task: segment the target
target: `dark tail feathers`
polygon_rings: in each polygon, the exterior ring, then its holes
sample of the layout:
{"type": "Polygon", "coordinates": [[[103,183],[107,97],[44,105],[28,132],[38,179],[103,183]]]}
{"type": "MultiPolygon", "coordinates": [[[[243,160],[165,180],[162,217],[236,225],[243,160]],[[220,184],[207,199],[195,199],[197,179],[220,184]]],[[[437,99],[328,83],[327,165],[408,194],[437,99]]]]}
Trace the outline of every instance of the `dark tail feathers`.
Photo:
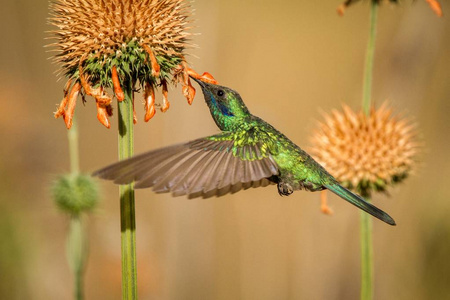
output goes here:
{"type": "Polygon", "coordinates": [[[338,184],[334,184],[332,185],[323,185],[328,189],[345,200],[356,206],[361,209],[375,217],[391,225],[396,225],[395,221],[386,213],[371,204],[367,202],[361,197],[353,193],[347,189],[338,184]]]}

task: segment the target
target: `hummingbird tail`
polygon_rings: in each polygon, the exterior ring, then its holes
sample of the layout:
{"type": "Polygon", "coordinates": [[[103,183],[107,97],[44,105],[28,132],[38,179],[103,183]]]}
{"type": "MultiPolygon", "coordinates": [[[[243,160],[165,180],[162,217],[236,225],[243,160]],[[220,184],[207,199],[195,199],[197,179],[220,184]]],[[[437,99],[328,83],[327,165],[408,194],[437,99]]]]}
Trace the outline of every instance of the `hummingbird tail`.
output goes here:
{"type": "Polygon", "coordinates": [[[391,225],[396,225],[395,221],[386,213],[373,205],[367,202],[361,197],[353,193],[339,184],[332,184],[328,185],[323,185],[332,192],[354,205],[375,217],[391,225]]]}

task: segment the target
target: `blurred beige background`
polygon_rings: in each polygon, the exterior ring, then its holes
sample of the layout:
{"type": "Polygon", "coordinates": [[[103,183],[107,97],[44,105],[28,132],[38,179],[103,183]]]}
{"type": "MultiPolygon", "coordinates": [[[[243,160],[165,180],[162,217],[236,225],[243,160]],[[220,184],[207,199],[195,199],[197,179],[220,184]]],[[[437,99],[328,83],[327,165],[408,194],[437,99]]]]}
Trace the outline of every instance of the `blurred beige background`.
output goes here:
{"type": "MultiPolygon", "coordinates": [[[[330,218],[319,212],[319,194],[299,192],[287,198],[279,198],[275,186],[262,189],[250,190],[222,198],[189,200],[156,194],[146,190],[137,192],[137,233],[139,294],[141,299],[357,299],[359,295],[359,211],[334,196],[329,201],[336,214],[330,218]]],[[[198,34],[193,41],[201,47],[191,51],[190,62],[198,72],[209,71],[223,84],[240,91],[251,111],[274,125],[303,148],[308,148],[310,134],[321,114],[346,103],[356,110],[360,107],[363,63],[367,37],[369,4],[362,2],[349,9],[344,17],[337,17],[336,8],[342,0],[316,1],[240,1],[198,0],[193,3],[198,34]]],[[[391,191],[391,197],[377,195],[375,203],[395,217],[398,225],[394,228],[374,220],[376,299],[450,299],[450,219],[448,215],[450,204],[450,123],[450,19],[436,17],[424,1],[404,1],[398,6],[385,5],[380,9],[373,92],[376,104],[388,99],[396,111],[417,121],[424,148],[416,174],[391,191]]],[[[54,120],[52,113],[60,100],[64,81],[57,82],[46,48],[48,2],[43,0],[2,1],[0,12],[1,37],[0,58],[0,257],[0,298],[5,299],[71,299],[72,279],[65,257],[65,239],[69,219],[57,211],[49,197],[49,184],[55,176],[69,169],[66,130],[62,120],[54,120]]],[[[86,299],[121,299],[120,236],[118,187],[102,181],[102,200],[96,212],[88,218],[91,249],[86,277],[86,299]]],[[[164,115],[160,112],[148,123],[143,122],[143,108],[137,107],[139,122],[136,126],[136,153],[216,133],[216,129],[199,90],[193,105],[189,108],[179,89],[171,89],[171,109],[164,115]]],[[[112,129],[108,130],[97,122],[94,101],[90,98],[84,107],[79,102],[76,111],[80,131],[81,165],[83,172],[89,172],[117,160],[117,118],[112,119],[112,129]]],[[[450,14],[449,1],[442,1],[444,13],[450,14]]]]}

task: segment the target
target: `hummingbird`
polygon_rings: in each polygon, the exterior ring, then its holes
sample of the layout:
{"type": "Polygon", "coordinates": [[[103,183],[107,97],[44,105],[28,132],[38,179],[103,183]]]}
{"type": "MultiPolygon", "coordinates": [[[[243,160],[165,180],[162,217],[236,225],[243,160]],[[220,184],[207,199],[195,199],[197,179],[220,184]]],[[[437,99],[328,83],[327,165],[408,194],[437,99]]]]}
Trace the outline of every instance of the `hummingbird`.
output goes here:
{"type": "Polygon", "coordinates": [[[327,189],[357,207],[390,225],[395,225],[395,221],[386,213],[344,187],[307,153],[271,125],[255,115],[251,114],[238,92],[230,88],[207,82],[192,77],[200,86],[212,117],[221,133],[201,138],[188,142],[150,151],[116,163],[94,172],[94,176],[113,181],[117,184],[128,184],[134,182],[135,189],[152,188],[155,193],[171,192],[175,196],[187,195],[187,198],[220,196],[242,190],[276,184],[280,196],[290,196],[295,190],[318,191],[327,189]]]}

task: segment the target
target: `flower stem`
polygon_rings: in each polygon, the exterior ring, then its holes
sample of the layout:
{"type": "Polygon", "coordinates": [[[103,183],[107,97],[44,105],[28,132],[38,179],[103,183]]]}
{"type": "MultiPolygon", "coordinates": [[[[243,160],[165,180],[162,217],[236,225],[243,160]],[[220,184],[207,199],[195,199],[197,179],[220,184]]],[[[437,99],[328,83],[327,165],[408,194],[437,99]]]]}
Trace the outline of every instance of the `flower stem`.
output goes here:
{"type": "Polygon", "coordinates": [[[79,214],[71,216],[70,224],[70,230],[67,243],[67,253],[69,264],[74,275],[74,284],[75,288],[74,293],[74,299],[78,300],[82,300],[84,297],[83,278],[85,263],[87,246],[86,245],[86,240],[84,232],[82,220],[81,216],[79,214]]]}
{"type": "MultiPolygon", "coordinates": [[[[373,299],[373,252],[372,229],[372,219],[370,215],[364,212],[361,212],[360,219],[360,239],[361,261],[361,300],[368,300],[373,299]]],[[[367,196],[365,201],[370,202],[370,200],[367,196]]]]}
{"type": "MultiPolygon", "coordinates": [[[[74,277],[74,299],[81,300],[84,298],[83,278],[86,256],[87,243],[84,232],[81,216],[78,213],[71,216],[69,228],[69,232],[66,249],[68,261],[74,277]]],[[[68,141],[69,145],[70,167],[71,176],[76,177],[79,172],[79,155],[78,132],[77,122],[74,116],[71,129],[67,131],[68,141]]]]}
{"type": "MultiPolygon", "coordinates": [[[[366,212],[361,212],[360,223],[361,267],[361,300],[369,300],[373,299],[373,283],[374,279],[373,272],[373,253],[372,230],[372,219],[366,212]]],[[[367,117],[370,113],[372,95],[372,91],[373,71],[376,36],[376,31],[378,7],[378,1],[371,0],[369,37],[367,47],[363,83],[363,90],[362,107],[364,112],[367,117]]],[[[369,202],[371,202],[369,196],[364,198],[369,202]]]]}
{"type": "Polygon", "coordinates": [[[71,129],[67,131],[68,137],[69,146],[70,164],[70,168],[71,174],[78,174],[79,172],[79,154],[78,137],[78,133],[77,122],[75,116],[73,118],[73,123],[71,129]]]}
{"type": "Polygon", "coordinates": [[[362,105],[364,113],[367,115],[369,114],[371,105],[373,73],[374,58],[376,35],[376,31],[378,8],[378,1],[372,0],[371,2],[370,17],[370,21],[369,38],[367,47],[366,52],[365,64],[363,84],[363,101],[362,105]]]}
{"type": "MultiPolygon", "coordinates": [[[[135,197],[133,184],[119,186],[120,200],[121,232],[122,258],[122,299],[137,299],[137,278],[136,255],[136,235],[135,212],[135,197]]],[[[125,100],[118,102],[119,124],[119,160],[123,160],[132,156],[134,151],[133,104],[133,83],[129,81],[124,83],[125,100]]]]}

